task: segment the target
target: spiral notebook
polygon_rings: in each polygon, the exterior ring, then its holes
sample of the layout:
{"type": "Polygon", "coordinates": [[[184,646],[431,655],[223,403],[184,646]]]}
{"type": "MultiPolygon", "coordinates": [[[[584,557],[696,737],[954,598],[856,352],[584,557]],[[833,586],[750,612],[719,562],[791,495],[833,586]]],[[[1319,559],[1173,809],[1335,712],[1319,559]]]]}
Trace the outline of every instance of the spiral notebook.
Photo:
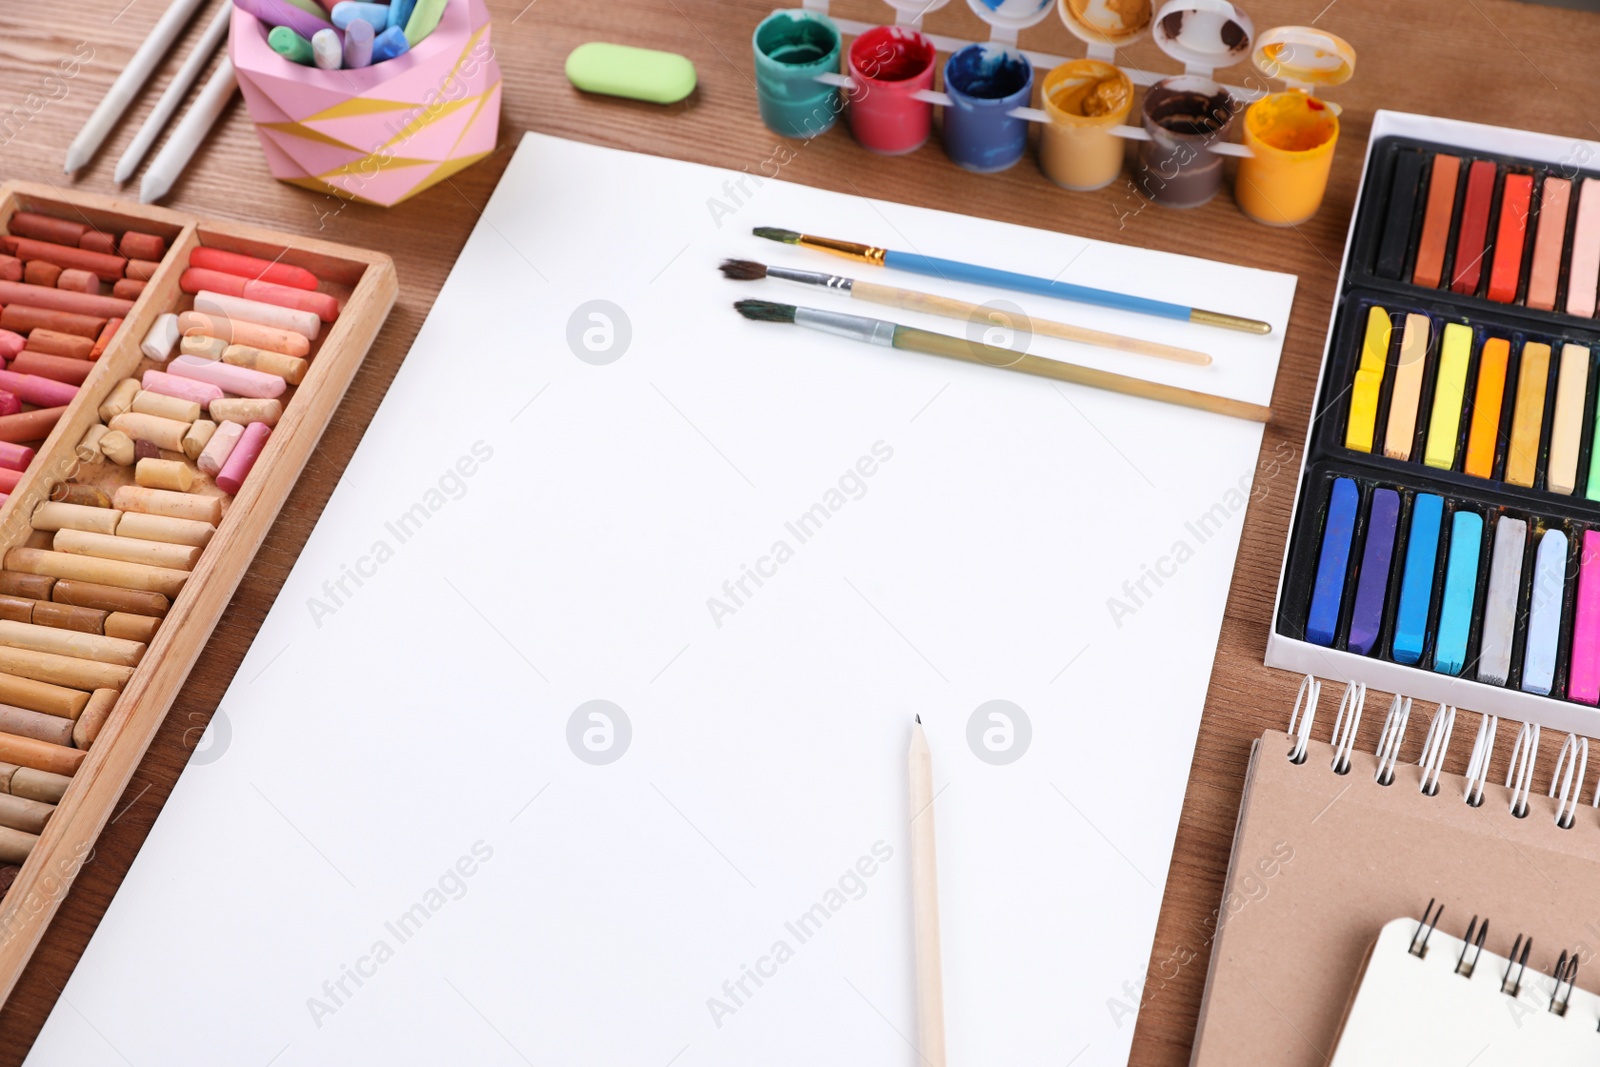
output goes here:
{"type": "MultiPolygon", "coordinates": [[[[1534,765],[1539,730],[1442,707],[1427,724],[1408,719],[1409,701],[1390,706],[1380,753],[1357,751],[1353,743],[1366,695],[1360,686],[1348,688],[1335,716],[1332,744],[1311,739],[1329,724],[1316,721],[1315,685],[1306,686],[1289,733],[1268,730],[1253,749],[1190,1067],[1267,1063],[1288,1067],[1325,1067],[1336,1050],[1343,1014],[1380,930],[1398,916],[1420,916],[1431,898],[1445,904],[1440,932],[1463,933],[1473,915],[1490,918],[1485,953],[1506,956],[1531,937],[1526,974],[1535,988],[1549,989],[1562,951],[1590,960],[1600,941],[1600,813],[1580,799],[1588,740],[1569,737],[1559,766],[1534,765]],[[1451,732],[1473,730],[1474,750],[1463,775],[1443,767],[1451,732]],[[1511,787],[1484,782],[1489,755],[1500,745],[1513,754],[1511,787]],[[1419,735],[1426,738],[1422,763],[1399,762],[1397,752],[1415,750],[1419,735]],[[1542,795],[1554,780],[1558,796],[1542,795]]],[[[1576,975],[1579,989],[1600,987],[1600,968],[1576,975]]]]}
{"type": "Polygon", "coordinates": [[[1469,937],[1458,939],[1439,929],[1430,919],[1396,919],[1386,924],[1373,947],[1345,1021],[1330,1067],[1413,1067],[1424,1064],[1518,1067],[1531,1063],[1543,1066],[1600,1064],[1600,997],[1573,986],[1578,957],[1559,958],[1556,975],[1538,976],[1528,969],[1522,950],[1527,941],[1512,941],[1512,955],[1506,958],[1485,950],[1477,933],[1488,925],[1475,917],[1468,925],[1469,937]]]}

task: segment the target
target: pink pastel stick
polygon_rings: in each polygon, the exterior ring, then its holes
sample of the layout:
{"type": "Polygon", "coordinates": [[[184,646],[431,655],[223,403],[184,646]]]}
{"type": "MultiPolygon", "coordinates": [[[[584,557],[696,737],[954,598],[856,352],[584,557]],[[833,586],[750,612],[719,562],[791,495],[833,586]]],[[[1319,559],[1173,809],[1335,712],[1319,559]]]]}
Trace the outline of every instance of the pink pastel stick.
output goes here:
{"type": "Polygon", "coordinates": [[[26,339],[21,335],[9,330],[0,329],[0,357],[11,359],[26,347],[26,339]]]}
{"type": "Polygon", "coordinates": [[[0,370],[0,388],[15,395],[20,400],[42,407],[58,407],[70,404],[77,394],[77,386],[33,375],[0,370]]]}
{"type": "Polygon", "coordinates": [[[0,467],[20,471],[25,471],[34,457],[34,449],[18,444],[7,442],[0,442],[0,467]]]}
{"type": "Polygon", "coordinates": [[[142,388],[149,391],[197,403],[204,407],[214,400],[223,398],[224,392],[219,386],[157,370],[146,370],[141,383],[142,388]]]}
{"type": "Polygon", "coordinates": [[[215,479],[215,485],[231,495],[236,495],[265,445],[271,431],[265,423],[255,422],[249,424],[230,454],[226,463],[215,479]]]}
{"type": "Polygon", "coordinates": [[[286,390],[286,383],[283,377],[185,354],[174,359],[168,364],[172,374],[217,386],[226,392],[240,397],[266,399],[278,397],[286,390]]]}
{"type": "Polygon", "coordinates": [[[221,422],[197,460],[197,466],[204,473],[214,477],[221,471],[244,432],[244,427],[238,423],[226,420],[221,422]]]}
{"type": "Polygon", "coordinates": [[[20,414],[22,405],[18,397],[13,393],[0,390],[0,415],[20,414]]]}
{"type": "Polygon", "coordinates": [[[1568,692],[1571,699],[1593,705],[1600,702],[1600,532],[1585,531],[1581,557],[1571,651],[1571,663],[1568,692]]]}

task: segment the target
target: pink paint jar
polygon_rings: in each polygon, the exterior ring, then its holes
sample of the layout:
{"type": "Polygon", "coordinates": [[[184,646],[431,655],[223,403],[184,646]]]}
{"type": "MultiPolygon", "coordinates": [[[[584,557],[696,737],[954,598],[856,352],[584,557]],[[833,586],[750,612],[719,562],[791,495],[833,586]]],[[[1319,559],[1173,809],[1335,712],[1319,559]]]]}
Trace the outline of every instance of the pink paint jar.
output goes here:
{"type": "Polygon", "coordinates": [[[886,26],[870,29],[855,39],[848,52],[848,70],[855,87],[850,91],[847,115],[853,136],[865,149],[888,155],[906,154],[922,146],[931,134],[933,104],[915,98],[915,92],[932,89],[936,50],[931,40],[921,32],[906,26],[886,26]]]}

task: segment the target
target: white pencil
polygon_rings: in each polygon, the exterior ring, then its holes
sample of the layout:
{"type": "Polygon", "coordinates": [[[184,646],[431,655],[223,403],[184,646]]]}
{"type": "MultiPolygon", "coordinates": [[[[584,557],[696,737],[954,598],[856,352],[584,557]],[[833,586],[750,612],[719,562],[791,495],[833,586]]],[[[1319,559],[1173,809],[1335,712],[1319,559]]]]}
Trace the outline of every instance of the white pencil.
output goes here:
{"type": "Polygon", "coordinates": [[[132,142],[117,162],[113,180],[120,185],[130,179],[164,127],[182,102],[187,92],[226,36],[233,8],[230,0],[224,0],[212,20],[141,126],[132,142]]]}
{"type": "Polygon", "coordinates": [[[140,185],[139,198],[141,203],[151,203],[165,196],[180,176],[191,158],[237,90],[237,81],[231,60],[224,56],[218,67],[145,173],[140,185]]]}
{"type": "Polygon", "coordinates": [[[71,175],[88,163],[178,36],[202,0],[173,0],[170,5],[124,68],[68,148],[64,168],[71,175]]]}
{"type": "Polygon", "coordinates": [[[929,1067],[946,1067],[946,1059],[934,817],[931,754],[919,715],[913,728],[908,759],[911,876],[913,905],[919,1064],[929,1067]]]}

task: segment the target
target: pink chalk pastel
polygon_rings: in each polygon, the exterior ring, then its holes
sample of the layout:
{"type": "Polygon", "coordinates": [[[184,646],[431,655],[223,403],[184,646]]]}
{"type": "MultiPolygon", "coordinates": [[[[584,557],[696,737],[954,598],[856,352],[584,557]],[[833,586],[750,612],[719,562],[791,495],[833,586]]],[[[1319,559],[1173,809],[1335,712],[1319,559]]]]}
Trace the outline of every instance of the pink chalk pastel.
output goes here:
{"type": "Polygon", "coordinates": [[[26,347],[26,340],[23,336],[12,331],[0,329],[0,356],[8,360],[14,357],[26,347]]]}
{"type": "Polygon", "coordinates": [[[0,390],[0,416],[20,413],[22,407],[21,402],[15,394],[0,390]]]}
{"type": "Polygon", "coordinates": [[[265,445],[271,431],[265,423],[252,422],[244,431],[215,480],[216,486],[231,495],[237,494],[265,445]]]}
{"type": "Polygon", "coordinates": [[[1600,702],[1600,532],[1590,530],[1584,533],[1578,584],[1571,650],[1568,694],[1571,699],[1593,705],[1600,702]]]}
{"type": "Polygon", "coordinates": [[[15,395],[20,400],[42,407],[58,407],[70,404],[77,394],[77,386],[33,375],[0,370],[0,388],[15,395]]]}
{"type": "Polygon", "coordinates": [[[144,375],[141,384],[145,390],[197,403],[205,407],[213,400],[224,398],[224,392],[219,386],[157,370],[147,370],[144,375]]]}
{"type": "Polygon", "coordinates": [[[279,376],[189,355],[183,355],[172,360],[169,365],[171,373],[177,376],[215,385],[227,393],[246,398],[267,399],[279,397],[286,390],[286,381],[279,376]]]}
{"type": "Polygon", "coordinates": [[[221,471],[244,432],[244,425],[231,421],[222,421],[202,451],[197,461],[198,468],[204,473],[215,477],[221,471]]]}
{"type": "Polygon", "coordinates": [[[0,468],[4,468],[19,471],[25,471],[33,459],[35,454],[34,449],[21,445],[8,442],[0,442],[0,468]]]}

